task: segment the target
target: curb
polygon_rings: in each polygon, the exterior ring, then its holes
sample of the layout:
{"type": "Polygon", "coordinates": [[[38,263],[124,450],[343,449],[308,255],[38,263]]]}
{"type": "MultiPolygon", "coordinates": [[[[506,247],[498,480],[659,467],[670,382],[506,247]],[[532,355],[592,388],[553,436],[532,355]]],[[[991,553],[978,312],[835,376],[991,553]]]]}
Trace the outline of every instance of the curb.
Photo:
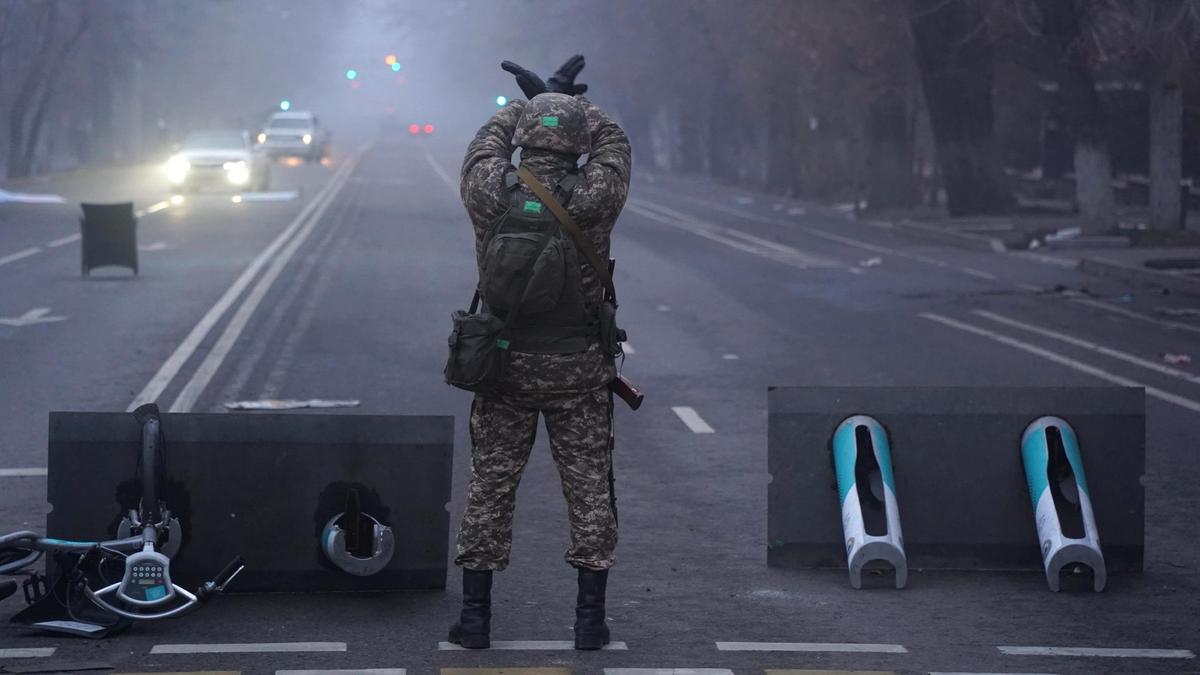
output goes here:
{"type": "Polygon", "coordinates": [[[1001,239],[968,234],[910,222],[897,222],[893,224],[895,230],[924,240],[953,245],[958,247],[976,251],[1000,253],[1008,251],[1007,247],[1001,239]]]}
{"type": "Polygon", "coordinates": [[[1143,285],[1150,285],[1165,288],[1171,291],[1200,298],[1200,279],[1171,274],[1132,266],[1105,258],[1085,257],[1080,260],[1079,270],[1087,273],[1121,280],[1143,285]]]}

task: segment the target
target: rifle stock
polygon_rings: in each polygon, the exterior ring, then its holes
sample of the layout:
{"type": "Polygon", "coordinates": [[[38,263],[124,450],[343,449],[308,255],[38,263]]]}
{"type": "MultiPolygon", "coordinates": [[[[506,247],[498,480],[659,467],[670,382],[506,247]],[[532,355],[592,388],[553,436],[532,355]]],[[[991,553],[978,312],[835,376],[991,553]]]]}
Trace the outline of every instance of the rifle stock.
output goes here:
{"type": "Polygon", "coordinates": [[[622,375],[618,375],[617,378],[610,382],[608,386],[611,391],[625,402],[631,409],[636,410],[639,408],[644,400],[644,395],[629,379],[622,375]]]}

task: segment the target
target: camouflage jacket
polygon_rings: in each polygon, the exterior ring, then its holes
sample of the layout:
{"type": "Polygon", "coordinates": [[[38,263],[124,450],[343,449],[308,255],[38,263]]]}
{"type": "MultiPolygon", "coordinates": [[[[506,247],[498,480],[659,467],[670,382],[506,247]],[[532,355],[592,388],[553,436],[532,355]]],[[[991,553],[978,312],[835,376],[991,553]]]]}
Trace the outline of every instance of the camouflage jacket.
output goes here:
{"type": "MultiPolygon", "coordinates": [[[[586,110],[592,151],[582,166],[567,209],[581,230],[589,236],[600,259],[609,257],[611,232],[626,200],[631,172],[631,150],[625,133],[606,113],[586,99],[579,97],[586,110]]],[[[505,175],[514,171],[512,138],[526,103],[516,99],[498,111],[478,132],[468,148],[461,172],[460,194],[474,228],[477,263],[482,255],[483,239],[488,228],[510,205],[510,196],[505,187],[505,175]]],[[[586,391],[604,386],[616,376],[613,361],[601,353],[596,343],[585,352],[566,354],[534,354],[513,352],[501,385],[503,389],[522,392],[567,393],[586,391]]],[[[569,157],[541,151],[522,151],[521,163],[543,184],[553,186],[576,165],[569,157]]],[[[603,290],[594,270],[584,262],[582,266],[582,282],[588,303],[599,304],[603,290]]],[[[537,198],[523,184],[517,188],[522,199],[537,198]]]]}

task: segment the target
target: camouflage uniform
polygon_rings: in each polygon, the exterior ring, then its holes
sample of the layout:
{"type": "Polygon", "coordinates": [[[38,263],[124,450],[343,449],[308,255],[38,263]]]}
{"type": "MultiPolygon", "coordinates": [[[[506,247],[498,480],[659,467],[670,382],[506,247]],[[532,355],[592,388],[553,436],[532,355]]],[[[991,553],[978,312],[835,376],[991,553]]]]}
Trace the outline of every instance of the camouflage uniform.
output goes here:
{"type": "MultiPolygon", "coordinates": [[[[616,376],[613,362],[594,341],[586,351],[564,354],[512,353],[498,393],[476,396],[471,408],[472,473],[467,506],[458,536],[456,564],[475,570],[502,570],[508,565],[516,490],[534,441],[539,413],[545,417],[553,457],[559,469],[571,527],[571,545],[564,558],[574,567],[601,570],[611,567],[617,538],[615,513],[609,484],[612,401],[606,385],[616,376]]],[[[542,93],[530,104],[516,99],[500,110],[481,128],[469,146],[461,174],[461,195],[475,230],[477,259],[482,257],[485,231],[509,206],[511,198],[504,177],[515,170],[511,162],[517,144],[522,147],[521,164],[550,188],[575,167],[579,154],[589,153],[566,208],[603,260],[609,256],[611,231],[626,199],[630,177],[630,148],[623,130],[599,108],[582,97],[542,93]],[[561,124],[549,129],[533,122],[552,114],[561,124]]],[[[604,290],[593,268],[581,264],[584,296],[591,305],[599,305],[604,290]]],[[[537,199],[523,184],[516,188],[521,199],[537,199]]]]}

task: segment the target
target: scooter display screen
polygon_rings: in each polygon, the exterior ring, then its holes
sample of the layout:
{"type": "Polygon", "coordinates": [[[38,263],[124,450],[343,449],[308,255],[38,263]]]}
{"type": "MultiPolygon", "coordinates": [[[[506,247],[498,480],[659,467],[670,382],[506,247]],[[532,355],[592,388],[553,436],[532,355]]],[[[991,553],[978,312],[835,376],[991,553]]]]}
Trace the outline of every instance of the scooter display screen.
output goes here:
{"type": "Polygon", "coordinates": [[[165,598],[168,594],[169,587],[166,578],[165,567],[161,564],[152,560],[137,561],[131,564],[126,582],[122,587],[122,594],[131,600],[143,602],[151,602],[165,598]]]}

